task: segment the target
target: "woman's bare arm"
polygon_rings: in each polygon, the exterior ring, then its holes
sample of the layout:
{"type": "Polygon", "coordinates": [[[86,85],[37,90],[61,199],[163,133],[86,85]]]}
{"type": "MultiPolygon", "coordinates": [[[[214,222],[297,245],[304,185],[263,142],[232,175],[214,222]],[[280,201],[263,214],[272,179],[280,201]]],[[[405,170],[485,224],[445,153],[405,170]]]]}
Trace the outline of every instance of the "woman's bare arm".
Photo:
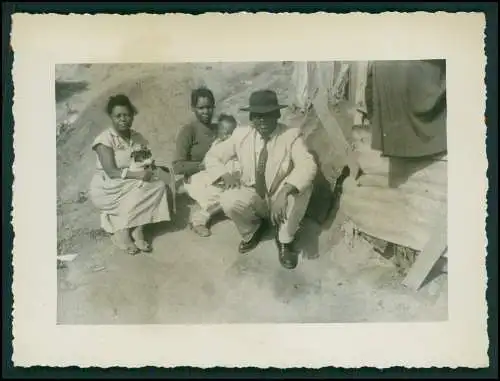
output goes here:
{"type": "MultiPolygon", "coordinates": [[[[122,173],[121,169],[117,168],[116,163],[114,157],[113,149],[102,144],[99,144],[94,148],[97,154],[101,164],[105,172],[110,178],[115,179],[121,178],[122,173]]],[[[135,179],[144,180],[147,178],[146,171],[127,171],[126,179],[135,179]]]]}

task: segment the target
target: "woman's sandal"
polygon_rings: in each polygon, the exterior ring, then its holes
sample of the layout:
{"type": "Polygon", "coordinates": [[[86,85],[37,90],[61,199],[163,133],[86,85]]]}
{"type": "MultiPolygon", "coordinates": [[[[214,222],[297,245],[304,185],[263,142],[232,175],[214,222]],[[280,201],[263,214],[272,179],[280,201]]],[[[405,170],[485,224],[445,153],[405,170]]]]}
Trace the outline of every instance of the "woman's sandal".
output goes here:
{"type": "Polygon", "coordinates": [[[210,230],[205,226],[203,225],[196,225],[192,223],[190,223],[189,226],[191,230],[195,232],[198,236],[203,237],[209,237],[211,234],[210,230]]]}
{"type": "Polygon", "coordinates": [[[150,252],[152,251],[152,247],[151,244],[150,244],[144,240],[135,240],[135,244],[141,251],[146,252],[150,252]]]}
{"type": "Polygon", "coordinates": [[[112,235],[111,238],[112,243],[119,249],[126,252],[130,255],[134,255],[138,254],[140,250],[139,249],[136,245],[132,245],[132,246],[125,245],[117,240],[115,237],[115,235],[112,235]]]}

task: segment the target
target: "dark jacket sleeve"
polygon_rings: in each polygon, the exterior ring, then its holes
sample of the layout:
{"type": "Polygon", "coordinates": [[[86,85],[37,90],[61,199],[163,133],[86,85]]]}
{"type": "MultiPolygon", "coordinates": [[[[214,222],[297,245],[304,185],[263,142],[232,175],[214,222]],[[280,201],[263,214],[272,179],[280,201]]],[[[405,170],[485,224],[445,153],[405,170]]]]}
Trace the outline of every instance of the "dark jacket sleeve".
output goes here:
{"type": "Polygon", "coordinates": [[[200,162],[196,161],[192,161],[190,153],[191,149],[194,139],[194,131],[191,125],[188,124],[182,127],[177,136],[176,145],[176,150],[175,157],[173,161],[173,167],[175,172],[182,175],[189,176],[199,171],[200,162]]]}
{"type": "Polygon", "coordinates": [[[432,120],[436,114],[439,114],[445,106],[446,96],[446,79],[444,69],[439,60],[427,60],[425,61],[417,61],[409,66],[407,78],[408,87],[408,91],[407,95],[409,103],[409,107],[414,116],[426,120],[432,120]]]}

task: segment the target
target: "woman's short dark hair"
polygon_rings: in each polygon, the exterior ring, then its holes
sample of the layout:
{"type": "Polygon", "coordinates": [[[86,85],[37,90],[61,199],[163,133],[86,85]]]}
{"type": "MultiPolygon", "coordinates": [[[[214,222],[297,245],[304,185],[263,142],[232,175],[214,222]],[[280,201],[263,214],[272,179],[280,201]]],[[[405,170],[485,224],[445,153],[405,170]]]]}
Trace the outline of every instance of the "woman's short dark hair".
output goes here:
{"type": "Polygon", "coordinates": [[[127,96],[123,94],[118,94],[110,97],[108,100],[106,108],[106,112],[110,115],[115,107],[120,106],[127,107],[131,113],[132,115],[136,115],[138,112],[137,108],[135,107],[127,96]]]}
{"type": "Polygon", "coordinates": [[[219,123],[225,121],[232,123],[236,125],[237,123],[237,121],[234,116],[228,114],[222,113],[221,113],[218,119],[218,121],[219,123]]]}
{"type": "Polygon", "coordinates": [[[215,106],[215,98],[212,91],[209,89],[205,87],[199,87],[201,88],[194,89],[191,93],[191,106],[195,108],[200,98],[206,98],[210,100],[213,106],[214,104],[215,106]]]}

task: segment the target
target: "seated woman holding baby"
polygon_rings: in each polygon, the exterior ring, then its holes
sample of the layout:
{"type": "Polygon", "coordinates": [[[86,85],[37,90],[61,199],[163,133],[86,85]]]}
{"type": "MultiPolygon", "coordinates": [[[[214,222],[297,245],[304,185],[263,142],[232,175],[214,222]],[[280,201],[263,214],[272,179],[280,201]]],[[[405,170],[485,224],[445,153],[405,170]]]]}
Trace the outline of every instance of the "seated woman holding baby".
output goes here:
{"type": "Polygon", "coordinates": [[[141,251],[148,252],[152,250],[151,244],[144,238],[144,225],[170,220],[170,212],[167,195],[166,183],[160,179],[166,174],[163,170],[152,165],[148,141],[138,132],[131,129],[137,110],[126,95],[121,94],[110,97],[106,109],[112,124],[93,141],[92,148],[97,154],[96,171],[90,186],[90,196],[93,203],[100,210],[101,225],[104,230],[112,234],[112,241],[119,248],[133,255],[141,251]],[[144,160],[148,165],[141,165],[133,159],[144,160]]]}
{"type": "MultiPolygon", "coordinates": [[[[184,176],[184,187],[190,197],[194,199],[197,203],[190,217],[190,228],[197,234],[202,237],[210,236],[209,224],[212,216],[222,211],[219,201],[220,194],[225,190],[218,184],[213,184],[205,171],[204,160],[205,156],[210,149],[229,137],[237,126],[237,122],[234,117],[224,114],[220,115],[217,124],[212,123],[215,105],[215,99],[213,94],[209,89],[199,88],[192,91],[191,98],[191,107],[195,117],[194,121],[183,126],[177,135],[176,157],[173,163],[175,172],[184,176]]],[[[226,164],[230,173],[237,175],[239,170],[237,160],[231,160],[226,164]]]]}

